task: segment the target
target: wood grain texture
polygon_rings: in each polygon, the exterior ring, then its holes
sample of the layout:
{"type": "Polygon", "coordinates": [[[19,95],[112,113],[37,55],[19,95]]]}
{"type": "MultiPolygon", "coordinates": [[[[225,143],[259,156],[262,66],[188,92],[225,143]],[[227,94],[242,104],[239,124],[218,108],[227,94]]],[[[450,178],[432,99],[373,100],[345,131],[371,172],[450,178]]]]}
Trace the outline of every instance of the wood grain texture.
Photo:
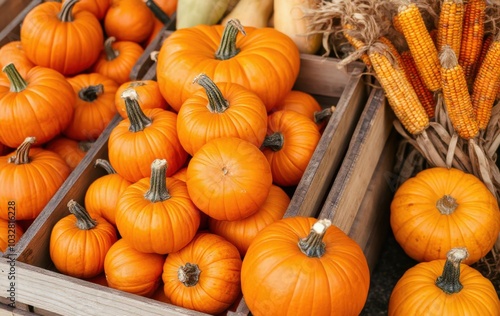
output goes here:
{"type": "Polygon", "coordinates": [[[8,0],[4,1],[0,1],[0,47],[7,43],[13,41],[20,39],[20,26],[24,18],[27,14],[30,11],[36,6],[42,2],[42,0],[8,0]]]}

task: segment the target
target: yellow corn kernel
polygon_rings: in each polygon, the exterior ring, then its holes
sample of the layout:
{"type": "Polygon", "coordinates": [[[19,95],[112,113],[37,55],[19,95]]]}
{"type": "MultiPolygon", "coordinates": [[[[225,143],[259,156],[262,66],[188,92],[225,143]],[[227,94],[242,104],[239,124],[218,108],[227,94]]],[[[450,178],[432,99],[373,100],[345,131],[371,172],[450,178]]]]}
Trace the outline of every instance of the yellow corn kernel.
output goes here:
{"type": "MultiPolygon", "coordinates": [[[[367,45],[362,41],[349,34],[349,32],[348,31],[353,29],[353,27],[349,24],[344,24],[343,28],[344,30],[343,32],[344,36],[350,45],[352,45],[355,50],[358,50],[367,45]]],[[[364,54],[360,57],[367,67],[371,67],[370,59],[369,58],[367,54],[364,54]]]]}
{"type": "Polygon", "coordinates": [[[441,6],[438,25],[437,48],[439,52],[444,45],[449,45],[458,57],[460,53],[462,32],[462,27],[464,12],[464,5],[463,0],[444,0],[441,6]]]}

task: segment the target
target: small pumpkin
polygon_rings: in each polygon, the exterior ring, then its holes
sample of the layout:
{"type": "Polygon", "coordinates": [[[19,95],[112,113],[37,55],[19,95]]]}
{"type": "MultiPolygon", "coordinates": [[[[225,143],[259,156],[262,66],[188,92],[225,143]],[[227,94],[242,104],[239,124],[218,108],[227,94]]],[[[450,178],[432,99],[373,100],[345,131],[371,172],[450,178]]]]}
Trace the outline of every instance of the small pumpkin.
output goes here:
{"type": "Polygon", "coordinates": [[[160,284],[163,266],[165,259],[163,255],[152,253],[147,253],[139,252],[123,239],[120,239],[113,244],[107,253],[104,262],[104,269],[107,282],[109,287],[130,293],[146,297],[152,296],[160,284]]]}
{"type": "Polygon", "coordinates": [[[51,151],[41,148],[31,148],[36,140],[34,137],[27,137],[23,143],[16,149],[15,153],[0,157],[0,204],[0,218],[9,219],[8,210],[8,205],[9,201],[15,201],[16,205],[16,220],[28,220],[35,219],[53,196],[61,186],[71,172],[70,168],[63,159],[57,154],[51,151]]]}
{"type": "Polygon", "coordinates": [[[154,26],[154,15],[146,5],[143,0],[112,0],[111,5],[106,14],[104,20],[104,27],[105,33],[109,36],[115,37],[117,41],[131,41],[137,43],[141,43],[148,38],[152,31],[154,26]]]}
{"type": "Polygon", "coordinates": [[[214,315],[218,314],[230,307],[240,294],[240,273],[242,261],[236,247],[222,237],[208,233],[198,233],[187,246],[179,251],[168,255],[164,263],[162,277],[165,295],[173,304],[190,309],[214,315]]]}
{"type": "Polygon", "coordinates": [[[103,159],[97,159],[94,164],[94,167],[99,167],[105,170],[108,173],[93,181],[89,186],[85,194],[85,205],[89,213],[98,215],[104,217],[109,222],[114,225],[116,225],[115,215],[116,217],[116,205],[120,196],[131,183],[118,174],[116,172],[108,161],[103,159]]]}
{"type": "Polygon", "coordinates": [[[391,203],[390,224],[396,240],[403,249],[409,256],[417,261],[429,261],[446,258],[446,249],[457,247],[466,247],[469,252],[469,257],[463,261],[467,264],[471,264],[483,257],[492,249],[498,236],[500,227],[500,213],[496,199],[483,182],[475,176],[454,168],[433,167],[425,169],[403,183],[396,192],[391,203]]]}
{"type": "Polygon", "coordinates": [[[28,70],[35,66],[35,64],[29,60],[23,48],[22,44],[19,40],[17,41],[12,41],[0,47],[0,67],[2,68],[7,65],[11,63],[15,65],[18,70],[28,70]]]}
{"type": "Polygon", "coordinates": [[[6,75],[0,75],[0,126],[0,142],[10,147],[15,148],[21,144],[28,135],[36,137],[38,144],[44,144],[59,134],[68,127],[72,120],[74,112],[75,95],[73,89],[64,76],[51,68],[35,67],[25,72],[23,77],[13,64],[9,64],[2,69],[6,75]]]}
{"type": "MultiPolygon", "coordinates": [[[[80,0],[75,6],[75,12],[82,10],[85,10],[90,12],[94,14],[98,20],[103,20],[104,17],[111,4],[111,0],[80,0]]],[[[63,3],[67,1],[68,0],[62,0],[63,3]]]]}
{"type": "Polygon", "coordinates": [[[93,72],[99,73],[112,79],[120,85],[130,80],[129,75],[140,56],[143,54],[144,50],[138,43],[130,41],[116,41],[115,37],[109,36],[104,43],[104,48],[100,56],[91,68],[93,72]]]}
{"type": "Polygon", "coordinates": [[[155,17],[153,29],[150,35],[146,41],[143,45],[145,47],[149,46],[163,28],[167,24],[172,20],[173,16],[177,9],[178,0],[145,0],[146,4],[153,12],[155,17]],[[158,13],[157,9],[162,10],[158,13]]]}
{"type": "Polygon", "coordinates": [[[268,196],[272,183],[271,169],[265,157],[259,148],[247,141],[234,137],[221,137],[209,141],[198,150],[188,164],[186,182],[190,197],[196,206],[208,216],[218,220],[241,220],[256,213],[261,208],[268,196]]]}
{"type": "Polygon", "coordinates": [[[246,303],[253,315],[359,315],[365,304],[369,290],[370,274],[366,259],[359,245],[338,228],[331,225],[330,220],[305,217],[288,217],[271,224],[258,233],[248,249],[242,264],[241,279],[242,292],[246,303]]]}
{"type": "Polygon", "coordinates": [[[80,74],[67,79],[73,88],[76,97],[76,101],[74,105],[74,114],[72,122],[63,132],[64,135],[75,140],[84,141],[95,141],[99,136],[116,114],[116,110],[114,106],[114,98],[119,85],[112,79],[102,74],[93,72],[89,73],[80,74]]]}
{"type": "MultiPolygon", "coordinates": [[[[0,251],[6,253],[14,253],[14,247],[18,242],[24,233],[24,229],[17,223],[15,219],[13,220],[9,220],[0,218],[0,251]]],[[[16,209],[15,201],[12,205],[8,204],[11,208],[14,212],[16,209]]]]}
{"type": "Polygon", "coordinates": [[[59,220],[54,226],[51,232],[49,248],[50,252],[50,257],[58,271],[64,274],[79,278],[92,278],[98,275],[104,271],[104,259],[109,249],[117,240],[116,228],[101,217],[91,218],[85,208],[73,200],[70,200],[67,205],[71,214],[59,220]]]}
{"type": "Polygon", "coordinates": [[[206,74],[199,74],[193,81],[203,87],[186,100],[178,112],[177,125],[179,140],[184,149],[191,155],[195,154],[204,144],[213,139],[221,137],[237,137],[248,141],[257,147],[261,145],[266,135],[267,123],[267,112],[265,106],[257,95],[243,86],[233,83],[215,83],[206,74]]]}
{"type": "Polygon", "coordinates": [[[114,103],[119,115],[123,118],[127,118],[127,115],[125,103],[122,97],[121,98],[123,92],[128,89],[134,89],[137,94],[137,100],[139,105],[142,110],[154,108],[158,108],[166,110],[169,110],[170,108],[161,94],[159,90],[157,82],[153,80],[138,80],[134,81],[128,81],[120,85],[117,90],[115,94],[115,98],[114,103]]]}
{"type": "Polygon", "coordinates": [[[167,164],[165,160],[155,159],[151,165],[151,176],[140,180],[126,188],[119,198],[116,207],[116,225],[122,237],[132,246],[140,252],[166,254],[180,250],[190,242],[198,230],[200,223],[200,213],[191,200],[187,190],[185,182],[167,176],[167,164]]]}
{"type": "Polygon", "coordinates": [[[268,115],[268,122],[267,135],[262,145],[262,150],[268,161],[271,167],[274,183],[281,186],[293,186],[299,183],[319,142],[321,135],[315,123],[308,118],[294,111],[286,110],[279,110],[268,115]]]}
{"type": "Polygon", "coordinates": [[[252,241],[258,233],[260,231],[267,226],[283,217],[290,203],[290,198],[283,189],[276,185],[272,185],[268,197],[260,209],[254,214],[242,220],[234,221],[220,221],[209,218],[209,227],[210,231],[225,238],[237,247],[242,257],[244,257],[252,241]]]}
{"type": "Polygon", "coordinates": [[[440,315],[444,316],[461,315],[474,315],[489,316],[500,315],[500,302],[496,291],[490,280],[486,278],[478,271],[462,262],[466,259],[468,252],[466,248],[457,247],[447,251],[446,260],[440,259],[419,263],[405,272],[393,289],[389,301],[388,316],[403,315],[440,315]]]}
{"type": "Polygon", "coordinates": [[[177,131],[177,114],[170,111],[166,111],[158,108],[141,110],[138,100],[138,95],[134,89],[127,89],[122,93],[122,97],[125,101],[127,114],[127,118],[122,121],[111,131],[108,143],[109,160],[114,169],[122,176],[130,182],[135,182],[143,178],[150,176],[151,172],[150,166],[152,161],[156,159],[166,159],[169,165],[166,176],[170,176],[183,166],[188,156],[179,141],[177,131]]]}
{"type": "Polygon", "coordinates": [[[20,31],[20,40],[29,59],[37,65],[51,68],[65,75],[74,75],[87,69],[97,60],[103,40],[103,31],[100,23],[96,16],[87,10],[72,10],[79,0],[68,0],[63,3],[51,1],[43,2],[31,10],[24,19],[20,31]]]}
{"type": "Polygon", "coordinates": [[[92,146],[92,142],[77,141],[63,136],[59,136],[50,141],[45,145],[45,149],[50,150],[56,153],[62,157],[69,166],[71,170],[74,170],[85,156],[88,151],[92,146]]]}

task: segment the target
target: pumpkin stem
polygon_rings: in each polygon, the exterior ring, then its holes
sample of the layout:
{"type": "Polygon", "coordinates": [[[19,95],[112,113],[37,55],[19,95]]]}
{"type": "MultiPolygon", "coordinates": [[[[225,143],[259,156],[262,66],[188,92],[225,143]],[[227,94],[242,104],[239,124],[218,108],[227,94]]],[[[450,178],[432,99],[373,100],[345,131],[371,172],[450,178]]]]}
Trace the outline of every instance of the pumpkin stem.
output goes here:
{"type": "Polygon", "coordinates": [[[72,10],[75,4],[81,0],[66,0],[62,5],[61,11],[60,11],[58,15],[58,19],[62,22],[72,22],[74,19],[72,14],[72,10]]]}
{"type": "Polygon", "coordinates": [[[88,141],[81,141],[78,144],[78,148],[82,151],[84,152],[88,152],[90,149],[93,143],[94,142],[88,141]]]}
{"type": "Polygon", "coordinates": [[[35,137],[27,137],[19,146],[16,150],[16,154],[8,159],[8,163],[13,163],[17,165],[24,164],[30,163],[29,154],[31,146],[31,145],[35,143],[36,139],[35,137]]]}
{"type": "Polygon", "coordinates": [[[167,188],[166,181],[167,163],[165,159],[155,159],[151,166],[150,188],[145,194],[145,198],[154,203],[164,201],[171,197],[169,193],[167,188]]]}
{"type": "Polygon", "coordinates": [[[331,221],[327,219],[321,219],[316,222],[312,227],[310,232],[308,236],[304,238],[300,239],[298,245],[301,251],[309,257],[322,257],[326,250],[326,245],[322,240],[324,235],[326,231],[331,225],[331,221]]]}
{"type": "Polygon", "coordinates": [[[151,0],[144,0],[146,4],[153,13],[158,20],[164,25],[169,23],[171,19],[169,17],[156,3],[155,1],[151,0]]]}
{"type": "Polygon", "coordinates": [[[284,145],[284,138],[283,134],[279,132],[275,132],[275,133],[266,136],[263,142],[262,146],[265,147],[269,148],[275,152],[281,150],[284,145]]]}
{"type": "Polygon", "coordinates": [[[314,112],[314,122],[317,124],[319,124],[326,120],[330,118],[335,110],[335,106],[331,106],[331,107],[323,109],[324,110],[314,112]]]}
{"type": "Polygon", "coordinates": [[[94,168],[98,166],[102,168],[109,174],[115,174],[117,173],[108,160],[97,158],[94,164],[94,168]]]}
{"type": "Polygon", "coordinates": [[[193,83],[197,83],[205,89],[207,96],[209,102],[208,107],[211,113],[222,113],[229,108],[229,104],[218,87],[207,75],[202,73],[195,77],[193,83]]]}
{"type": "Polygon", "coordinates": [[[76,225],[79,229],[84,230],[89,230],[97,226],[97,222],[93,219],[92,219],[90,215],[85,208],[75,201],[74,200],[70,200],[67,204],[70,213],[74,215],[77,219],[76,225]]]}
{"type": "Polygon", "coordinates": [[[460,265],[462,261],[468,257],[468,252],[466,248],[456,247],[458,248],[452,248],[447,254],[447,258],[444,266],[442,275],[438,277],[435,284],[442,290],[447,294],[452,294],[460,292],[464,286],[460,282],[460,265]]]}
{"type": "Polygon", "coordinates": [[[244,35],[247,35],[242,25],[238,19],[230,19],[227,23],[222,34],[221,41],[218,49],[215,54],[215,58],[219,60],[226,60],[231,58],[237,55],[240,51],[240,49],[236,47],[236,38],[239,31],[244,35]]]}
{"type": "Polygon", "coordinates": [[[116,38],[112,36],[106,39],[104,43],[104,51],[106,56],[106,60],[109,61],[111,61],[115,59],[119,56],[119,51],[113,49],[112,45],[116,40],[116,38]]]}
{"type": "Polygon", "coordinates": [[[442,215],[449,215],[453,213],[456,209],[458,207],[458,203],[457,203],[455,198],[454,198],[450,195],[445,195],[436,202],[436,206],[439,211],[442,215]]]}
{"type": "Polygon", "coordinates": [[[126,111],[129,119],[130,123],[129,131],[134,132],[142,131],[143,130],[152,123],[152,120],[146,116],[140,107],[138,100],[138,94],[134,89],[130,88],[123,91],[120,97],[125,100],[126,111]]]}
{"type": "Polygon", "coordinates": [[[97,85],[93,85],[83,88],[79,91],[78,95],[80,99],[86,102],[92,102],[96,100],[99,96],[100,95],[104,93],[104,88],[103,84],[99,84],[97,85]]]}
{"type": "Polygon", "coordinates": [[[194,286],[198,283],[200,274],[201,272],[197,264],[186,263],[186,265],[185,266],[181,266],[178,270],[178,277],[179,281],[183,283],[186,287],[194,286]]]}
{"type": "Polygon", "coordinates": [[[8,77],[10,84],[10,91],[13,92],[20,92],[26,89],[28,85],[28,84],[25,79],[21,76],[19,72],[13,63],[8,63],[10,64],[5,65],[2,70],[6,75],[8,77]]]}

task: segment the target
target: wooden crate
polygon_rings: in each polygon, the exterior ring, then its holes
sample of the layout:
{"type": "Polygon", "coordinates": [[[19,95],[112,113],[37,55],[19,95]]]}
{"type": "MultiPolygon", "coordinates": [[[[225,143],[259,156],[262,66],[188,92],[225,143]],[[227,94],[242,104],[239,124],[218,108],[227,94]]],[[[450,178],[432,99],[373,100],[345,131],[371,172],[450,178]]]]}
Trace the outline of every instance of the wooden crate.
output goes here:
{"type": "MultiPolygon", "coordinates": [[[[90,150],[51,201],[25,233],[16,247],[16,303],[27,306],[29,311],[43,315],[137,315],[141,314],[156,315],[202,315],[204,314],[98,285],[61,274],[55,271],[48,254],[50,233],[55,223],[61,218],[69,214],[66,205],[71,198],[83,204],[86,189],[93,181],[103,175],[105,171],[92,167],[96,158],[107,158],[107,140],[112,129],[121,119],[118,115],[96,141],[90,150]]],[[[301,181],[291,193],[292,197],[285,216],[318,216],[321,206],[346,153],[351,138],[368,97],[368,90],[361,75],[365,66],[359,63],[354,63],[343,69],[337,69],[337,59],[308,55],[302,55],[299,77],[294,88],[313,94],[324,107],[336,104],[336,110],[328,122],[318,145],[301,181]]],[[[0,260],[0,289],[7,289],[9,285],[7,274],[9,270],[8,258],[4,255],[0,260]]],[[[7,291],[0,291],[0,298],[7,299],[7,291]]]]}
{"type": "Polygon", "coordinates": [[[20,26],[24,18],[30,10],[42,2],[42,0],[0,0],[0,47],[9,42],[20,39],[20,26]]]}

